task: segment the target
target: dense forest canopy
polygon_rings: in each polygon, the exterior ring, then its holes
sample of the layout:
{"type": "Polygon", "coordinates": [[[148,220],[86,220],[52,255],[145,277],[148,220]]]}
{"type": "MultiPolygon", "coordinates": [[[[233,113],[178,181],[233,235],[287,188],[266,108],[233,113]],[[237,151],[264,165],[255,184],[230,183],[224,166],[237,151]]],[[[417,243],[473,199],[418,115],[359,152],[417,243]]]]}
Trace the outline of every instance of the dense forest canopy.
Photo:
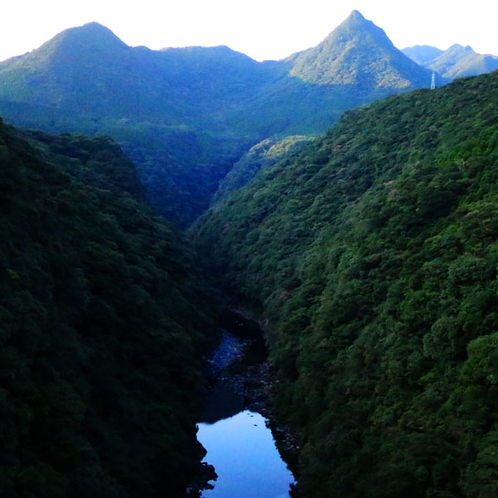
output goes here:
{"type": "Polygon", "coordinates": [[[278,409],[301,434],[300,481],[305,497],[489,497],[498,495],[497,335],[498,193],[498,72],[476,78],[458,80],[444,88],[400,95],[348,113],[324,137],[261,172],[253,182],[218,202],[197,224],[194,236],[225,288],[267,319],[272,358],[279,372],[278,409]]]}
{"type": "Polygon", "coordinates": [[[13,125],[59,133],[68,131],[112,136],[137,166],[141,180],[156,208],[167,218],[182,227],[188,226],[208,207],[220,183],[236,162],[252,147],[264,140],[281,139],[290,135],[317,135],[325,132],[346,110],[394,93],[430,85],[431,72],[415,63],[392,45],[385,33],[355,11],[329,37],[316,47],[281,61],[258,62],[227,47],[192,47],[154,51],[143,47],[129,47],[104,26],[94,23],[66,30],[28,54],[0,62],[0,114],[13,125]]]}
{"type": "Polygon", "coordinates": [[[0,412],[0,488],[2,497],[143,497],[184,496],[185,487],[199,463],[200,451],[195,439],[202,352],[214,321],[193,254],[176,230],[158,218],[144,201],[144,194],[134,167],[117,145],[105,137],[89,138],[71,135],[53,136],[37,132],[21,132],[2,123],[0,127],[0,412]]]}
{"type": "MultiPolygon", "coordinates": [[[[17,124],[44,131],[23,131],[0,122],[0,488],[5,497],[182,497],[203,453],[195,439],[203,356],[213,336],[219,299],[200,267],[207,264],[222,291],[267,324],[267,339],[276,375],[274,409],[296,430],[300,448],[295,467],[303,498],[486,498],[498,496],[498,73],[458,80],[441,89],[409,91],[429,86],[432,73],[398,51],[380,29],[355,11],[322,44],[283,60],[259,63],[226,47],[155,50],[129,47],[97,22],[65,31],[32,53],[0,63],[0,112],[17,124]],[[49,134],[69,130],[94,135],[49,134]],[[164,218],[190,230],[182,234],[164,218]]],[[[495,61],[464,49],[438,53],[426,48],[411,52],[449,71],[489,70],[495,61]]]]}

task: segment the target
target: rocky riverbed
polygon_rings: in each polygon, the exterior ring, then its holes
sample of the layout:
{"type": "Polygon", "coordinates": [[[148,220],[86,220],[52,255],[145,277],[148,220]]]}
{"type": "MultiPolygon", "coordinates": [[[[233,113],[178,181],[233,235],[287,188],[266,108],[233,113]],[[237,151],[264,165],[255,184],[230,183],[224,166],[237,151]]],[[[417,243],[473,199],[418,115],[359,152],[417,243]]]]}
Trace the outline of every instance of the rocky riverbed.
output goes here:
{"type": "MultiPolygon", "coordinates": [[[[272,404],[278,383],[275,370],[268,358],[268,353],[261,328],[257,322],[247,318],[237,311],[226,312],[223,324],[226,328],[222,329],[220,342],[206,362],[207,391],[205,395],[206,404],[202,422],[212,423],[216,420],[229,417],[245,409],[261,414],[267,421],[279,450],[285,461],[289,463],[296,462],[299,449],[297,439],[288,426],[278,419],[273,409],[272,404]]],[[[210,487],[205,478],[213,479],[215,469],[204,464],[203,477],[198,484],[204,481],[203,490],[210,487]]],[[[290,494],[293,498],[298,496],[298,491],[296,486],[290,494]]]]}
{"type": "Polygon", "coordinates": [[[272,400],[275,395],[275,372],[270,362],[267,360],[261,364],[249,366],[244,372],[231,376],[229,384],[235,393],[242,396],[244,405],[251,410],[259,413],[266,418],[273,433],[279,449],[287,454],[290,452],[297,452],[299,448],[296,437],[288,426],[278,419],[272,408],[272,400]]]}
{"type": "Polygon", "coordinates": [[[211,380],[216,380],[231,365],[242,360],[244,357],[244,351],[248,343],[248,341],[234,335],[223,329],[220,343],[212,355],[208,360],[206,369],[208,378],[211,380]]]}
{"type": "Polygon", "coordinates": [[[243,407],[260,414],[267,419],[278,448],[286,461],[296,463],[299,449],[297,438],[288,425],[282,422],[274,411],[273,402],[278,384],[276,372],[268,357],[268,353],[263,332],[258,323],[245,317],[237,311],[232,311],[224,323],[228,325],[230,330],[224,330],[220,344],[208,362],[208,367],[212,377],[213,384],[222,381],[224,387],[236,395],[241,401],[243,407]]]}

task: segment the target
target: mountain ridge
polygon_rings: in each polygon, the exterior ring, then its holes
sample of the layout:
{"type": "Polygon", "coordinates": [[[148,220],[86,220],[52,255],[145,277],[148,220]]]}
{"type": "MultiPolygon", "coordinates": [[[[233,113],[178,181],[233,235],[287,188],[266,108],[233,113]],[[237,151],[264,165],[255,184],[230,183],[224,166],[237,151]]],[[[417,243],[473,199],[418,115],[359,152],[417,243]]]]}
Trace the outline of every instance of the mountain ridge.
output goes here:
{"type": "Polygon", "coordinates": [[[137,165],[141,178],[158,211],[184,228],[209,206],[221,181],[235,163],[252,147],[263,140],[296,135],[315,135],[325,132],[345,110],[366,104],[394,93],[430,86],[430,72],[416,64],[394,47],[383,30],[364,18],[358,11],[354,12],[317,47],[280,61],[258,62],[225,46],[166,49],[156,51],[141,47],[129,47],[104,26],[94,22],[64,31],[29,54],[0,63],[0,114],[13,125],[42,129],[49,132],[77,132],[109,135],[119,142],[137,165]]]}
{"type": "Polygon", "coordinates": [[[428,63],[429,63],[444,52],[444,51],[436,47],[431,46],[427,45],[415,45],[415,46],[403,48],[402,51],[404,53],[418,64],[423,66],[428,63]]]}
{"type": "Polygon", "coordinates": [[[493,55],[476,53],[471,46],[463,46],[459,44],[454,44],[446,50],[443,51],[435,47],[425,46],[418,46],[406,48],[401,51],[410,57],[416,62],[431,70],[435,71],[448,81],[458,78],[481,75],[498,69],[498,57],[493,55]]]}

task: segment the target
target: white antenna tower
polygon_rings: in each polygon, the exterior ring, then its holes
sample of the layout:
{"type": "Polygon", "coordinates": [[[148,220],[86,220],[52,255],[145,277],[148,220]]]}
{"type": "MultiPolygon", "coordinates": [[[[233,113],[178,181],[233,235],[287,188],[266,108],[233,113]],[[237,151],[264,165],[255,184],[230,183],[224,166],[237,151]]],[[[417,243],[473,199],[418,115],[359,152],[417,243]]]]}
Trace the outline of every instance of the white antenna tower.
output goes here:
{"type": "Polygon", "coordinates": [[[433,70],[432,74],[431,89],[431,90],[436,88],[436,84],[435,73],[433,70]]]}

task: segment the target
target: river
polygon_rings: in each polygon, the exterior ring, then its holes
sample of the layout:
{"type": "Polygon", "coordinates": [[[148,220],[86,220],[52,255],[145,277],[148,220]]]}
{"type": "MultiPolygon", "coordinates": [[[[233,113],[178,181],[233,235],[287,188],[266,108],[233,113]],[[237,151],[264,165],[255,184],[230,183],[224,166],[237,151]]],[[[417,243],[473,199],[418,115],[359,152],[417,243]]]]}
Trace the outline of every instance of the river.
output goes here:
{"type": "Polygon", "coordinates": [[[292,474],[280,457],[271,432],[266,425],[266,419],[258,413],[245,410],[231,417],[212,424],[199,424],[198,439],[208,452],[205,459],[209,464],[213,465],[218,476],[217,480],[212,482],[214,489],[203,491],[202,498],[289,498],[289,485],[295,481],[292,474]]]}
{"type": "Polygon", "coordinates": [[[218,478],[208,483],[213,488],[202,491],[202,498],[288,498],[295,479],[278,452],[273,434],[269,426],[268,420],[256,408],[264,405],[264,400],[259,399],[259,404],[248,403],[247,392],[241,389],[240,375],[244,376],[246,370],[253,368],[266,359],[267,353],[261,337],[244,337],[244,331],[238,331],[237,336],[224,331],[221,342],[209,362],[209,374],[214,381],[207,394],[204,414],[199,424],[197,438],[207,452],[203,462],[213,466],[218,478]]]}

